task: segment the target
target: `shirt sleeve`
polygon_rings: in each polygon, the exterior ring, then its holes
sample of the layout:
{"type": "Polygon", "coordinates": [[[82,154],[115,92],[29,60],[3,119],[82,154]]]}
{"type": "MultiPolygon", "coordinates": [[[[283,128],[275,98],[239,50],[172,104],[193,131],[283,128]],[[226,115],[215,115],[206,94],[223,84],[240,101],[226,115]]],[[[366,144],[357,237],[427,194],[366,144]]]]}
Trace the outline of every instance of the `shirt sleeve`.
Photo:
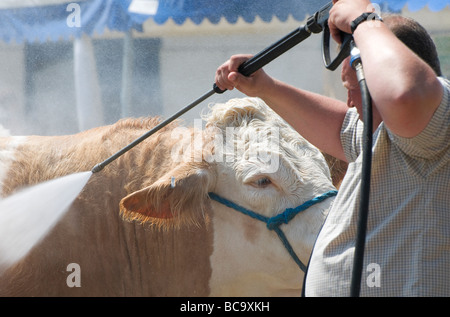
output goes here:
{"type": "Polygon", "coordinates": [[[356,160],[362,151],[362,138],[364,126],[363,122],[359,119],[359,115],[356,108],[349,108],[344,119],[340,134],[342,146],[346,157],[349,163],[356,161],[356,160]]]}
{"type": "Polygon", "coordinates": [[[386,127],[389,136],[393,143],[401,149],[406,154],[412,157],[423,159],[428,159],[438,157],[442,153],[448,150],[450,143],[450,96],[450,81],[439,77],[439,79],[444,89],[443,97],[439,106],[433,115],[430,121],[424,130],[416,136],[411,138],[407,138],[396,135],[386,127]]]}

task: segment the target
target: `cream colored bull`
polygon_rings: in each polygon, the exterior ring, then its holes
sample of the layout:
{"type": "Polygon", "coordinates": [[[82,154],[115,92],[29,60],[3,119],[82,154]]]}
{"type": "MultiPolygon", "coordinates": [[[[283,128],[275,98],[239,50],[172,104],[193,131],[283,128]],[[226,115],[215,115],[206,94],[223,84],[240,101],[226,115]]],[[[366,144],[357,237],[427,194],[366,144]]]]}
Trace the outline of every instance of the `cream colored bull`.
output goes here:
{"type": "MultiPolygon", "coordinates": [[[[210,198],[213,193],[263,217],[270,218],[334,189],[327,164],[322,154],[306,141],[258,99],[233,99],[225,104],[215,105],[206,117],[206,127],[201,129],[187,128],[172,123],[109,165],[102,171],[93,175],[62,220],[27,256],[0,276],[0,294],[4,296],[231,296],[300,296],[304,273],[280,240],[276,232],[268,229],[265,223],[210,198]],[[80,271],[78,284],[70,284],[68,277],[75,268],[80,271]]],[[[0,137],[0,193],[4,198],[23,186],[90,169],[156,125],[158,119],[127,119],[114,124],[67,136],[0,137]]],[[[311,206],[294,217],[290,222],[279,226],[300,262],[307,265],[314,241],[333,201],[332,197],[311,206]]]]}

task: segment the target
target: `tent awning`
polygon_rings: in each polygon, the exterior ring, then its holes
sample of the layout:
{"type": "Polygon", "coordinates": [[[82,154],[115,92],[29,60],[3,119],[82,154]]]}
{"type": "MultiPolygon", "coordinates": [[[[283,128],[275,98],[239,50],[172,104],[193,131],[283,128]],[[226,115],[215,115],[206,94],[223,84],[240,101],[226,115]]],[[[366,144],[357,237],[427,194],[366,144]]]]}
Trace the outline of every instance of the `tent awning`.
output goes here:
{"type": "MultiPolygon", "coordinates": [[[[206,19],[215,24],[224,18],[230,23],[236,23],[239,17],[248,23],[252,23],[257,16],[267,23],[275,17],[282,21],[292,16],[295,20],[302,21],[326,4],[329,0],[220,0],[84,0],[77,1],[59,0],[24,0],[20,1],[6,0],[0,3],[0,39],[7,42],[40,41],[67,39],[85,34],[90,35],[94,33],[102,34],[106,28],[115,31],[125,31],[131,29],[142,31],[142,25],[146,20],[151,18],[158,24],[163,24],[171,18],[176,24],[182,24],[188,19],[192,20],[195,24],[199,24],[206,19]]],[[[399,11],[407,5],[411,11],[419,10],[428,4],[430,10],[439,11],[450,4],[450,0],[378,0],[373,2],[380,3],[381,7],[393,11],[399,11]]]]}

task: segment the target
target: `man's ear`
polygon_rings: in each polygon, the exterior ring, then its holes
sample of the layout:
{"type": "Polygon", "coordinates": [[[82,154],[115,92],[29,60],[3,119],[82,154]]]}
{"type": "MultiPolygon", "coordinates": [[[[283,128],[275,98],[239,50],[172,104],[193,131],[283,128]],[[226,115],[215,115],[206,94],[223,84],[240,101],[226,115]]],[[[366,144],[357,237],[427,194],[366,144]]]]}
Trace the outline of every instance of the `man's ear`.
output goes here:
{"type": "Polygon", "coordinates": [[[164,228],[175,227],[185,224],[200,224],[210,207],[208,192],[212,190],[216,180],[215,172],[212,165],[205,162],[199,163],[182,163],[166,174],[150,186],[130,194],[121,200],[120,205],[120,211],[123,218],[130,221],[139,221],[143,223],[150,223],[164,228]]]}

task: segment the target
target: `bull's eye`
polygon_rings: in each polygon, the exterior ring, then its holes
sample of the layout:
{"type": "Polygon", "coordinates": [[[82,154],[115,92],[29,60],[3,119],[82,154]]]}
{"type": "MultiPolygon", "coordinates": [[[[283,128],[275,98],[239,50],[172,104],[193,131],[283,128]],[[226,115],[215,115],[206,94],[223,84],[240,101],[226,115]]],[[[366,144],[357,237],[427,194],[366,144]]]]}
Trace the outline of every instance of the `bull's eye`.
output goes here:
{"type": "Polygon", "coordinates": [[[261,187],[263,188],[271,184],[272,183],[270,179],[267,177],[263,177],[258,179],[254,182],[257,187],[261,187]]]}

